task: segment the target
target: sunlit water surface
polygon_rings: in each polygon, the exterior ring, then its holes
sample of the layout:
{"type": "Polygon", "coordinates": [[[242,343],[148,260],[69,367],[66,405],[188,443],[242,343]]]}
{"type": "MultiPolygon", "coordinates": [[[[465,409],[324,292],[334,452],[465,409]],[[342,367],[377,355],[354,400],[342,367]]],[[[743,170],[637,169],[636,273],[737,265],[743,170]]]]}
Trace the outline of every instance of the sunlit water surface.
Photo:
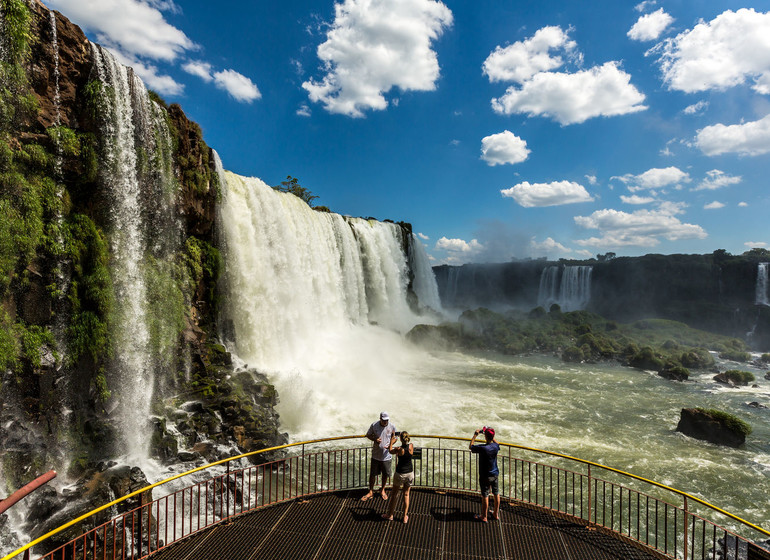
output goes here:
{"type": "Polygon", "coordinates": [[[770,409],[748,407],[751,401],[770,407],[770,381],[757,371],[757,387],[729,388],[712,381],[713,373],[694,374],[690,382],[671,382],[654,374],[612,364],[566,364],[551,356],[511,357],[492,354],[426,353],[413,348],[407,356],[403,352],[376,352],[367,355],[390,356],[387,363],[379,363],[374,375],[366,353],[356,352],[362,362],[339,364],[338,375],[327,372],[276,375],[274,379],[282,399],[280,410],[284,427],[295,441],[319,437],[363,433],[381,409],[389,411],[396,427],[413,433],[471,437],[474,429],[490,424],[497,430],[498,440],[563,453],[608,465],[686,491],[763,527],[770,527],[770,409]],[[745,445],[740,450],[691,439],[675,431],[682,408],[716,408],[736,414],[754,428],[745,445]]]}

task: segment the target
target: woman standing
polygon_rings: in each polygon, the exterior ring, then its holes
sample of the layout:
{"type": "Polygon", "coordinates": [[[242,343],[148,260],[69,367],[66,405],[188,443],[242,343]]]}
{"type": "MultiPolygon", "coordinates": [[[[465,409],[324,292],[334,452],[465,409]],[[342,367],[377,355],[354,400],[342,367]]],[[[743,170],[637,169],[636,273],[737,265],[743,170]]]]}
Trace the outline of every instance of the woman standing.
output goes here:
{"type": "Polygon", "coordinates": [[[396,472],[393,481],[393,485],[388,514],[382,514],[382,517],[388,520],[393,520],[393,518],[400,491],[403,491],[404,501],[403,523],[408,523],[409,496],[411,487],[414,482],[414,472],[412,460],[414,449],[407,431],[403,431],[392,436],[388,449],[390,453],[397,457],[397,461],[396,472]],[[400,436],[401,442],[401,446],[397,448],[393,449],[393,445],[396,441],[396,435],[400,436]]]}

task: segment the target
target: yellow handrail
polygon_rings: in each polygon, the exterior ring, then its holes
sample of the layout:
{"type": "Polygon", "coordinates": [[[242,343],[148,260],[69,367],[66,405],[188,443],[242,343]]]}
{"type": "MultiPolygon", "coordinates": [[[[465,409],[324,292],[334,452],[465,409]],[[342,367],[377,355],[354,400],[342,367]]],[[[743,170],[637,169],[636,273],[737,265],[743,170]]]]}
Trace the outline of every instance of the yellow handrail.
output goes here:
{"type": "MultiPolygon", "coordinates": [[[[112,506],[172,481],[200,471],[233,461],[260,454],[294,447],[350,439],[361,439],[366,435],[348,435],[303,441],[273,447],[247,453],[219,460],[176,475],[142,488],[97,508],[49,532],[5,556],[1,560],[8,560],[68,528],[112,506]]],[[[500,442],[501,446],[529,451],[562,458],[603,469],[612,472],[664,489],[685,498],[693,500],[765,535],[770,536],[770,531],[764,529],[708,502],[688,493],[637,475],[598,463],[582,459],[561,453],[515,444],[500,442]]],[[[470,438],[463,437],[413,434],[411,438],[448,440],[469,442],[470,438]]]]}

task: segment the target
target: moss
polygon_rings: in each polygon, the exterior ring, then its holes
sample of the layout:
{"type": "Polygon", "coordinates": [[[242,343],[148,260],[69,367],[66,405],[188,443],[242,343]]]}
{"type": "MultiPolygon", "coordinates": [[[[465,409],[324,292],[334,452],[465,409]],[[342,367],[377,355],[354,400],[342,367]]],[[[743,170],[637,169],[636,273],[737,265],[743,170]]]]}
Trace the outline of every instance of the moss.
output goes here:
{"type": "Polygon", "coordinates": [[[161,361],[169,365],[174,357],[173,349],[178,337],[185,325],[185,317],[186,309],[184,295],[180,287],[184,282],[178,282],[179,272],[173,261],[166,261],[147,257],[146,277],[147,281],[147,294],[150,343],[153,354],[161,361]]]}
{"type": "Polygon", "coordinates": [[[741,434],[747,436],[753,431],[750,425],[736,416],[732,414],[716,409],[712,409],[696,408],[696,410],[711,417],[733,431],[741,434]]]}
{"type": "Polygon", "coordinates": [[[8,49],[9,58],[16,61],[22,61],[29,57],[31,33],[30,35],[31,14],[29,8],[24,0],[2,0],[1,7],[3,15],[3,28],[5,45],[8,49]]]}
{"type": "Polygon", "coordinates": [[[79,157],[81,150],[81,142],[77,132],[67,127],[61,126],[47,128],[46,132],[54,144],[58,146],[64,156],[75,157],[79,157]]]}
{"type": "Polygon", "coordinates": [[[41,349],[46,345],[51,347],[55,347],[55,341],[52,333],[48,328],[35,325],[28,326],[19,323],[15,326],[21,346],[22,357],[33,366],[37,368],[41,366],[41,349]]]}
{"type": "Polygon", "coordinates": [[[21,345],[15,334],[13,324],[7,313],[0,306],[0,370],[4,371],[9,370],[16,370],[19,364],[19,357],[21,350],[21,345]]]}
{"type": "Polygon", "coordinates": [[[114,295],[112,281],[109,270],[109,254],[107,242],[103,234],[87,216],[75,213],[66,220],[63,230],[66,252],[72,263],[72,278],[69,295],[71,310],[71,319],[68,327],[69,357],[73,363],[85,355],[90,355],[95,362],[110,354],[110,342],[108,325],[114,305],[114,295]]]}

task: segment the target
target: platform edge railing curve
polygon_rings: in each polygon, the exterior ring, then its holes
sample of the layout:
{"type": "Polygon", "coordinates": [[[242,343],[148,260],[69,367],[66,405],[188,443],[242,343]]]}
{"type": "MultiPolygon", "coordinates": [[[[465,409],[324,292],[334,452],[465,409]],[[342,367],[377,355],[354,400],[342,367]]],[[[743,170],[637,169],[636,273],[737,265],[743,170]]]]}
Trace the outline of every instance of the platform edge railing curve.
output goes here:
{"type": "MultiPolygon", "coordinates": [[[[731,532],[688,509],[688,502],[696,503],[764,536],[770,536],[770,532],[704,500],[686,492],[622,470],[565,454],[512,443],[501,442],[502,449],[507,449],[507,455],[501,450],[501,478],[506,491],[502,492],[505,498],[515,500],[550,509],[581,519],[588,524],[603,527],[655,550],[671,558],[696,558],[696,548],[700,553],[702,558],[706,558],[706,522],[715,528],[709,557],[716,557],[717,528],[723,532],[724,552],[727,556],[727,544],[729,534],[735,548],[735,558],[740,557],[740,551],[752,546],[751,541],[731,532]],[[636,539],[632,534],[631,526],[633,513],[629,505],[635,495],[638,509],[642,500],[646,500],[649,518],[649,506],[651,496],[592,475],[592,467],[643,483],[680,497],[684,504],[683,508],[666,502],[656,497],[652,497],[655,508],[655,527],[654,544],[650,542],[649,537],[645,539],[639,538],[640,524],[642,520],[641,514],[637,511],[636,523],[637,532],[636,539]],[[560,458],[570,462],[584,465],[587,469],[587,474],[581,473],[511,456],[513,448],[535,454],[560,458]],[[529,479],[528,496],[523,485],[520,495],[517,496],[516,488],[511,489],[513,484],[517,483],[519,468],[521,472],[521,484],[524,485],[524,474],[526,469],[529,479]],[[562,498],[567,511],[568,476],[572,476],[572,512],[560,510],[562,498]],[[665,508],[663,546],[659,546],[660,519],[658,517],[658,506],[665,508]],[[624,520],[623,497],[626,492],[628,496],[626,501],[628,534],[624,533],[623,526],[624,520]],[[557,478],[557,507],[553,508],[553,482],[554,472],[557,478]],[[531,499],[532,488],[531,481],[533,468],[535,475],[535,500],[531,499]],[[696,543],[695,538],[700,522],[703,544],[696,543]],[[615,508],[619,505],[619,531],[614,528],[617,516],[615,508]],[[579,499],[580,515],[576,515],[575,505],[579,499]],[[607,484],[610,488],[611,496],[608,504],[607,497],[607,484]],[[669,505],[673,514],[673,526],[669,518],[669,505]],[[550,492],[550,507],[544,497],[550,492]],[[562,495],[561,483],[562,477],[564,482],[564,495],[562,495]],[[620,495],[619,504],[615,494],[616,489],[620,495]],[[608,508],[610,520],[608,525],[606,520],[608,508]],[[548,484],[546,472],[550,475],[550,487],[548,484]],[[599,499],[600,487],[602,494],[601,502],[599,499]],[[667,533],[672,525],[672,535],[667,533]],[[599,518],[599,509],[602,513],[601,522],[599,518]],[[681,513],[677,521],[677,511],[681,513]],[[583,513],[586,505],[587,515],[583,513]],[[575,485],[576,477],[579,487],[575,485]],[[692,530],[688,531],[691,522],[692,530]],[[587,493],[587,501],[583,490],[587,493]],[[577,498],[578,487],[580,494],[577,498]]],[[[282,451],[292,448],[300,448],[302,454],[288,457],[250,467],[263,469],[263,475],[265,467],[277,468],[288,463],[290,472],[292,463],[302,461],[301,475],[303,487],[302,494],[292,494],[290,481],[289,500],[323,490],[323,480],[320,486],[316,485],[308,492],[304,492],[304,470],[306,457],[314,457],[317,462],[319,454],[328,453],[354,452],[359,451],[363,454],[363,470],[368,464],[368,449],[329,449],[306,454],[306,447],[312,445],[321,445],[346,440],[363,439],[364,435],[348,435],[297,442],[268,448],[238,455],[203,465],[149,485],[110,502],[74,519],[43,535],[5,556],[1,560],[10,560],[24,553],[26,558],[33,547],[69,528],[109,508],[171,482],[201,471],[224,465],[228,467],[227,474],[205,480],[196,484],[205,484],[220,479],[220,494],[222,490],[222,477],[226,475],[225,484],[229,484],[231,473],[229,466],[232,462],[270,452],[282,451]]],[[[439,448],[424,448],[429,452],[433,462],[432,469],[424,468],[418,470],[418,475],[424,471],[425,480],[418,480],[416,485],[420,486],[469,491],[477,490],[473,473],[472,463],[468,462],[468,472],[452,471],[453,460],[459,462],[462,453],[462,461],[465,466],[467,450],[442,448],[442,441],[468,442],[469,438],[449,436],[427,435],[412,435],[413,440],[437,440],[439,448]],[[435,471],[441,471],[441,461],[450,463],[450,469],[441,476],[450,476],[449,487],[445,482],[436,485],[435,471]],[[456,481],[450,482],[453,476],[464,477],[463,482],[456,481]],[[433,484],[428,483],[432,473],[433,484]],[[439,460],[438,469],[436,465],[437,456],[439,460]]],[[[166,499],[167,511],[169,494],[147,504],[143,504],[131,512],[139,510],[139,554],[135,555],[132,547],[130,558],[142,558],[142,538],[143,508],[147,508],[147,541],[152,539],[152,504],[157,504],[157,517],[161,518],[160,501],[166,499]]],[[[82,539],[83,555],[84,559],[89,545],[88,534],[104,526],[104,539],[108,538],[106,524],[103,524],[69,542],[73,547],[73,556],[77,540],[82,539]]],[[[166,522],[166,539],[160,540],[160,526],[158,521],[155,537],[158,545],[162,548],[176,542],[176,526],[174,526],[174,541],[168,542],[168,523],[166,522]]],[[[135,538],[134,517],[129,536],[124,513],[123,522],[121,529],[123,541],[135,538]]],[[[192,507],[194,485],[182,489],[182,503],[184,504],[186,490],[190,489],[190,507],[192,507]]],[[[220,519],[205,528],[230,518],[228,501],[228,514],[222,517],[222,504],[220,500],[220,519]]],[[[184,534],[185,519],[182,519],[182,539],[192,533],[184,534]]],[[[363,486],[359,477],[359,483],[344,488],[359,488],[363,486]]],[[[112,536],[114,541],[117,530],[113,521],[112,536]]],[[[148,554],[152,553],[152,542],[146,545],[148,554]]],[[[198,491],[198,506],[200,509],[201,491],[199,486],[198,491]]],[[[206,508],[208,508],[209,491],[206,487],[206,508]]],[[[174,494],[174,515],[176,515],[177,498],[174,494]]],[[[244,475],[242,479],[242,493],[246,484],[244,475]]],[[[102,557],[108,558],[106,545],[102,557]]],[[[114,548],[111,558],[118,558],[114,548]]],[[[335,464],[334,475],[336,484],[337,468],[335,464]]],[[[646,523],[648,532],[651,522],[647,519],[646,523]]],[[[97,535],[92,535],[91,539],[95,544],[97,535]]],[[[249,474],[249,490],[251,490],[251,474],[249,474]]],[[[124,550],[120,558],[128,558],[124,550]]],[[[359,454],[358,461],[360,469],[362,460],[359,454]]],[[[192,512],[189,527],[192,531],[192,512]]],[[[201,530],[199,518],[197,531],[201,530]]],[[[60,557],[67,557],[63,550],[60,557]]],[[[216,493],[212,496],[216,505],[216,493]]],[[[227,489],[227,499],[231,498],[227,489]]],[[[97,547],[94,543],[94,556],[97,547]]],[[[237,491],[237,473],[235,483],[237,491]]],[[[340,466],[340,477],[343,470],[340,466]]]]}

